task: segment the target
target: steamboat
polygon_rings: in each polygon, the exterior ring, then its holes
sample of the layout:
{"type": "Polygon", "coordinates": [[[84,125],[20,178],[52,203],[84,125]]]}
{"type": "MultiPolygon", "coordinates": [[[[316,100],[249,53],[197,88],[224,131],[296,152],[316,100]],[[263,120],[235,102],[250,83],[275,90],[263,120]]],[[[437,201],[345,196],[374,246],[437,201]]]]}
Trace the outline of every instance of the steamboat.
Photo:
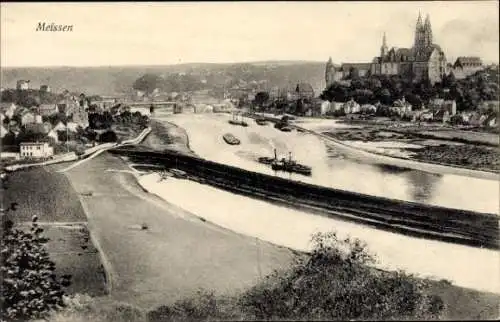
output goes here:
{"type": "Polygon", "coordinates": [[[282,171],[296,173],[308,176],[312,175],[312,168],[308,166],[300,164],[293,160],[290,151],[288,160],[284,158],[278,160],[276,152],[276,148],[273,153],[275,154],[274,158],[266,157],[259,157],[258,160],[259,162],[267,165],[271,165],[271,168],[276,171],[282,171]]]}

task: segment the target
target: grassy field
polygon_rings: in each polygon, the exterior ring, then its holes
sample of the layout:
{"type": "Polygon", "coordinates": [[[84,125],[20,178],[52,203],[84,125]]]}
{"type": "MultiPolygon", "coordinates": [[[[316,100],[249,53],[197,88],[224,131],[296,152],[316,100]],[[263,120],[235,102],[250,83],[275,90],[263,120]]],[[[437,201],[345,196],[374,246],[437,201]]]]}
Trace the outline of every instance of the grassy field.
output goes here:
{"type": "Polygon", "coordinates": [[[22,228],[28,227],[33,215],[38,216],[44,230],[44,235],[50,239],[46,246],[51,258],[56,264],[57,274],[72,274],[72,283],[67,290],[69,294],[80,293],[86,293],[92,295],[104,295],[106,283],[99,254],[92,243],[87,226],[80,223],[88,221],[86,217],[78,197],[67,178],[63,174],[55,173],[52,167],[38,168],[10,173],[8,187],[5,191],[4,201],[7,206],[12,202],[19,203],[16,211],[9,213],[9,217],[22,228]],[[61,225],[56,222],[63,222],[68,224],[61,225]]]}
{"type": "Polygon", "coordinates": [[[4,204],[8,205],[13,202],[18,203],[18,208],[12,216],[13,222],[20,222],[31,221],[32,215],[37,215],[40,222],[65,222],[86,221],[86,217],[84,213],[77,194],[72,188],[68,180],[64,175],[57,173],[51,171],[51,168],[37,167],[35,168],[9,173],[9,180],[7,188],[4,193],[4,204]]]}

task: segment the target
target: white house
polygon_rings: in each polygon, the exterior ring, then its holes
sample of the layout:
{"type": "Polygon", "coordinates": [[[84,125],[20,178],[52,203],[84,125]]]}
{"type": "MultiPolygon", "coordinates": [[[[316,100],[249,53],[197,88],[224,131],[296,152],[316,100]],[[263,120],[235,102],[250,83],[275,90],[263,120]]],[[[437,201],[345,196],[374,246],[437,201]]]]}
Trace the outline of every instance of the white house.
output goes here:
{"type": "Polygon", "coordinates": [[[47,135],[47,137],[52,139],[55,143],[59,142],[58,138],[58,134],[57,131],[53,130],[51,130],[47,135]]]}
{"type": "Polygon", "coordinates": [[[346,114],[359,113],[361,110],[360,105],[352,99],[350,100],[344,104],[343,105],[344,113],[346,114]]]}
{"type": "Polygon", "coordinates": [[[331,112],[331,102],[327,101],[322,101],[321,103],[320,110],[320,114],[323,115],[327,114],[327,113],[331,112]]]}
{"type": "Polygon", "coordinates": [[[22,142],[20,145],[20,154],[21,158],[47,158],[53,156],[54,152],[53,148],[46,142],[22,142]]]}
{"type": "Polygon", "coordinates": [[[22,113],[21,120],[21,124],[24,125],[32,123],[35,123],[35,116],[32,112],[26,111],[22,113]]]}
{"type": "Polygon", "coordinates": [[[0,123],[0,138],[4,138],[5,136],[8,132],[8,130],[3,126],[4,125],[0,123]]]}
{"type": "Polygon", "coordinates": [[[69,132],[76,133],[79,126],[77,123],[73,122],[68,122],[66,126],[66,128],[69,132]]]}
{"type": "Polygon", "coordinates": [[[13,119],[12,118],[14,115],[17,108],[17,106],[13,103],[11,103],[9,107],[5,110],[5,114],[9,119],[13,119]]]}

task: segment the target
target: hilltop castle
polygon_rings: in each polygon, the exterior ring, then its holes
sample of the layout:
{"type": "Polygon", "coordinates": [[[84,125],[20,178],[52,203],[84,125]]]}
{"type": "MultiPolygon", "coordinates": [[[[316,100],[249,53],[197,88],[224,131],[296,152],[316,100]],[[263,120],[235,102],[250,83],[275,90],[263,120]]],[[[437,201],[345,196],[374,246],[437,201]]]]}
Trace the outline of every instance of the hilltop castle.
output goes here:
{"type": "Polygon", "coordinates": [[[327,87],[334,82],[356,75],[361,77],[371,75],[400,75],[415,82],[423,80],[428,80],[433,84],[441,81],[443,76],[447,74],[447,63],[445,55],[440,46],[433,43],[433,38],[431,25],[429,16],[428,14],[423,24],[420,13],[416,25],[414,43],[412,48],[388,48],[386,36],[384,32],[382,43],[380,50],[380,56],[375,57],[371,63],[345,63],[338,67],[334,66],[331,57],[328,61],[326,67],[325,78],[327,87]]]}

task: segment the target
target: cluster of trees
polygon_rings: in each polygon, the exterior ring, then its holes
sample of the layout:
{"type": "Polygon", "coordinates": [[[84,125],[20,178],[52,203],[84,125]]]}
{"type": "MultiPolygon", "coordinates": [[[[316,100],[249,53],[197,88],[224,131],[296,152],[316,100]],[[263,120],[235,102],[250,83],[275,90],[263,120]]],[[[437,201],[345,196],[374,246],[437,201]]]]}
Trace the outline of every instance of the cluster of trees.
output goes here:
{"type": "Polygon", "coordinates": [[[169,306],[163,306],[149,313],[149,321],[194,320],[397,320],[437,320],[445,307],[441,297],[431,294],[428,282],[416,278],[403,272],[381,272],[367,266],[375,260],[366,250],[365,245],[358,240],[341,240],[333,233],[315,235],[316,246],[309,256],[298,258],[296,262],[289,270],[276,272],[268,277],[262,282],[234,298],[226,298],[216,297],[212,292],[201,292],[195,297],[181,300],[169,306]]]}
{"type": "Polygon", "coordinates": [[[490,73],[487,69],[486,71],[480,71],[462,80],[457,80],[452,73],[444,78],[442,82],[432,85],[427,81],[423,81],[415,83],[398,75],[388,76],[384,76],[354,77],[351,81],[349,86],[345,83],[335,82],[324,91],[320,97],[325,100],[332,101],[344,102],[352,98],[359,104],[375,104],[379,102],[383,105],[392,105],[394,101],[403,97],[416,109],[428,103],[430,99],[440,97],[449,100],[456,100],[457,104],[457,111],[475,109],[481,101],[494,100],[498,99],[499,92],[498,79],[493,77],[489,77],[490,73]]]}
{"type": "Polygon", "coordinates": [[[142,76],[135,81],[133,85],[133,89],[143,91],[147,94],[151,94],[156,88],[162,92],[179,92],[194,91],[201,90],[206,88],[206,84],[202,83],[200,79],[188,74],[180,74],[174,73],[164,77],[154,74],[146,74],[142,76]]]}
{"type": "Polygon", "coordinates": [[[88,113],[89,128],[96,130],[108,129],[112,126],[113,122],[113,118],[112,114],[108,111],[104,111],[103,113],[88,113]]]}
{"type": "Polygon", "coordinates": [[[121,113],[120,114],[115,116],[114,119],[115,123],[118,123],[124,125],[135,125],[141,128],[143,128],[147,127],[149,123],[149,119],[148,116],[144,115],[137,111],[133,113],[127,110],[126,110],[121,113]]]}

